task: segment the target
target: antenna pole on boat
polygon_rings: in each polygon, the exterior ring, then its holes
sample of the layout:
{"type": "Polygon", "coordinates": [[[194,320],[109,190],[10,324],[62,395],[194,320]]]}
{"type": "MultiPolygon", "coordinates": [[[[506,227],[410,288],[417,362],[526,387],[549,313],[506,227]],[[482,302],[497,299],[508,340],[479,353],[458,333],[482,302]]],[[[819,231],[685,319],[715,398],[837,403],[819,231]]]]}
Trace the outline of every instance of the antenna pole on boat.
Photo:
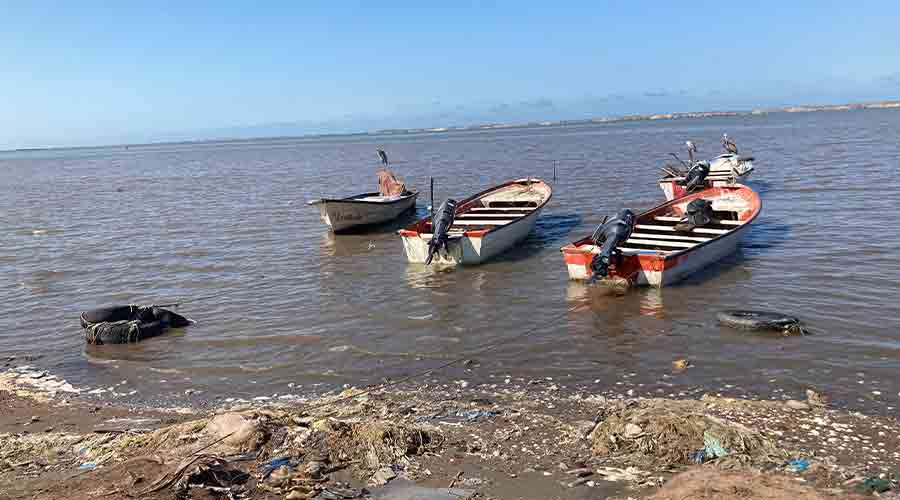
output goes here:
{"type": "Polygon", "coordinates": [[[433,177],[430,177],[430,215],[433,221],[434,213],[434,181],[433,177]]]}

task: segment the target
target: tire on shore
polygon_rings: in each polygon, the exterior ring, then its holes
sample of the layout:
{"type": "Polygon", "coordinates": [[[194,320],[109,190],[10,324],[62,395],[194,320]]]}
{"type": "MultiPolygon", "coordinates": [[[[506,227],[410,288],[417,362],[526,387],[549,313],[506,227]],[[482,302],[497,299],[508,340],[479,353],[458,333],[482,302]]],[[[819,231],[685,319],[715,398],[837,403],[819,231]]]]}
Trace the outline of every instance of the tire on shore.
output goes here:
{"type": "Polygon", "coordinates": [[[798,318],[775,312],[744,310],[726,310],[717,313],[717,319],[720,324],[734,328],[746,330],[763,330],[778,331],[786,333],[797,333],[806,334],[798,318]]]}

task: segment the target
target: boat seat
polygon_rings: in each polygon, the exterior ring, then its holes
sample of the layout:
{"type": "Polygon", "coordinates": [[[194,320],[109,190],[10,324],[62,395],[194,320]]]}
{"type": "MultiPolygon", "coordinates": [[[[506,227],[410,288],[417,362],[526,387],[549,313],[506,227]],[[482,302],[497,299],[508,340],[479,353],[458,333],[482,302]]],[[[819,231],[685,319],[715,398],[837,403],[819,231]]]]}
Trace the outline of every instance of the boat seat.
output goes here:
{"type": "MultiPolygon", "coordinates": [[[[653,218],[658,221],[669,222],[681,222],[682,218],[678,217],[666,216],[657,216],[653,218]]],[[[717,220],[716,222],[723,225],[741,225],[742,223],[741,221],[731,220],[717,220]]]]}
{"type": "MultiPolygon", "coordinates": [[[[661,231],[669,231],[676,232],[674,226],[651,225],[643,224],[637,224],[633,227],[639,229],[661,231]]],[[[714,229],[698,227],[693,229],[690,233],[696,233],[720,235],[730,232],[730,230],[722,229],[714,229]]]]}
{"type": "Polygon", "coordinates": [[[657,240],[633,238],[627,239],[624,244],[637,244],[655,246],[684,249],[686,248],[690,248],[698,244],[695,242],[672,241],[666,240],[657,240]]]}
{"type": "Polygon", "coordinates": [[[631,237],[647,239],[654,239],[673,240],[684,241],[705,242],[714,238],[708,237],[696,237],[676,235],[646,233],[632,232],[631,237]]]}
{"type": "Polygon", "coordinates": [[[669,251],[646,249],[641,249],[625,247],[616,247],[621,251],[627,255],[632,254],[669,254],[674,252],[669,251]]]}
{"type": "MultiPolygon", "coordinates": [[[[735,177],[730,172],[724,173],[716,171],[715,173],[711,173],[705,177],[705,181],[727,181],[731,180],[735,177]]],[[[662,182],[675,182],[684,181],[685,177],[666,177],[659,180],[662,182]]]]}
{"type": "Polygon", "coordinates": [[[508,219],[508,218],[517,216],[520,214],[514,214],[504,213],[500,214],[478,213],[464,213],[455,215],[455,220],[459,220],[461,218],[481,218],[485,219],[489,218],[493,219],[497,218],[502,219],[508,219]]]}
{"type": "Polygon", "coordinates": [[[451,227],[454,226],[468,226],[479,225],[500,226],[508,224],[514,222],[514,220],[468,220],[470,219],[462,220],[456,219],[451,227]]]}
{"type": "MultiPolygon", "coordinates": [[[[616,248],[620,250],[627,255],[634,254],[666,254],[673,253],[673,251],[669,251],[648,249],[643,249],[627,247],[622,247],[620,246],[616,248]]],[[[577,248],[590,252],[595,252],[599,253],[599,248],[594,245],[582,245],[577,248]]]]}

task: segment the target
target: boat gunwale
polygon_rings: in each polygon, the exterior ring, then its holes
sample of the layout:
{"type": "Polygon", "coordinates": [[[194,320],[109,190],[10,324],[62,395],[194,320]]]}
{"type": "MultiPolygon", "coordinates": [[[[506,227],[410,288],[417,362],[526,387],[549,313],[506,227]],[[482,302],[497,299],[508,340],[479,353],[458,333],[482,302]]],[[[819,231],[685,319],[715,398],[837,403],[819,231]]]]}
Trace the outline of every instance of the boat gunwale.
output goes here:
{"type": "MultiPolygon", "coordinates": [[[[637,254],[633,256],[647,255],[661,258],[665,261],[672,260],[683,257],[688,254],[732,235],[737,234],[755,221],[762,209],[762,200],[756,192],[744,184],[735,184],[727,186],[710,187],[701,191],[695,192],[683,197],[667,201],[642,213],[635,218],[635,224],[638,224],[641,219],[650,216],[657,211],[675,204],[679,204],[700,198],[705,191],[714,190],[720,191],[733,189],[738,190],[747,190],[754,194],[758,202],[749,218],[740,225],[734,227],[728,231],[696,245],[681,250],[661,252],[648,249],[648,252],[656,252],[652,254],[637,254]]],[[[593,244],[590,240],[590,236],[581,239],[564,246],[559,250],[563,253],[594,253],[578,250],[582,245],[593,244]]]]}
{"type": "MultiPolygon", "coordinates": [[[[453,218],[466,212],[463,210],[469,207],[465,206],[485,197],[492,192],[517,184],[527,181],[534,183],[540,183],[546,186],[549,192],[546,197],[537,207],[528,207],[529,213],[518,217],[510,223],[488,229],[466,230],[458,237],[485,237],[490,234],[496,234],[503,230],[531,217],[539,215],[542,210],[552,198],[553,190],[550,184],[539,178],[528,177],[512,180],[496,186],[487,189],[469,197],[458,203],[458,207],[453,218]]],[[[432,219],[430,215],[415,222],[411,225],[398,230],[398,234],[403,237],[415,237],[424,234],[434,234],[432,233],[422,233],[417,230],[418,225],[432,219]]]]}
{"type": "Polygon", "coordinates": [[[385,206],[399,203],[418,196],[419,191],[408,191],[395,199],[384,201],[367,200],[357,199],[357,198],[369,196],[382,196],[377,192],[362,193],[346,198],[324,198],[308,202],[309,205],[314,205],[326,203],[366,204],[371,205],[385,206]]]}

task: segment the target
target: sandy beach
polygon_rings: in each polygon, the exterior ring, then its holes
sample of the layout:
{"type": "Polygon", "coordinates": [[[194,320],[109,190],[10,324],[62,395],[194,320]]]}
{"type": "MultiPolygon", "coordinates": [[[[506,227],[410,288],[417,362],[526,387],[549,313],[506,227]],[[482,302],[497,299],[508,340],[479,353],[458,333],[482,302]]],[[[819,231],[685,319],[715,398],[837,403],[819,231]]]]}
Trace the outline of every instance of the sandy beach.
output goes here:
{"type": "Polygon", "coordinates": [[[900,421],[832,408],[825,395],[811,394],[807,400],[771,401],[727,398],[708,394],[695,399],[648,398],[612,392],[590,393],[547,379],[520,381],[503,378],[492,384],[424,382],[387,388],[356,387],[284,402],[268,400],[226,403],[204,408],[138,408],[98,400],[74,391],[51,391],[38,387],[28,369],[9,365],[0,378],[0,486],[5,498],[254,498],[277,499],[386,498],[607,499],[764,498],[851,498],[873,494],[896,499],[894,473],[900,469],[900,421]]]}

